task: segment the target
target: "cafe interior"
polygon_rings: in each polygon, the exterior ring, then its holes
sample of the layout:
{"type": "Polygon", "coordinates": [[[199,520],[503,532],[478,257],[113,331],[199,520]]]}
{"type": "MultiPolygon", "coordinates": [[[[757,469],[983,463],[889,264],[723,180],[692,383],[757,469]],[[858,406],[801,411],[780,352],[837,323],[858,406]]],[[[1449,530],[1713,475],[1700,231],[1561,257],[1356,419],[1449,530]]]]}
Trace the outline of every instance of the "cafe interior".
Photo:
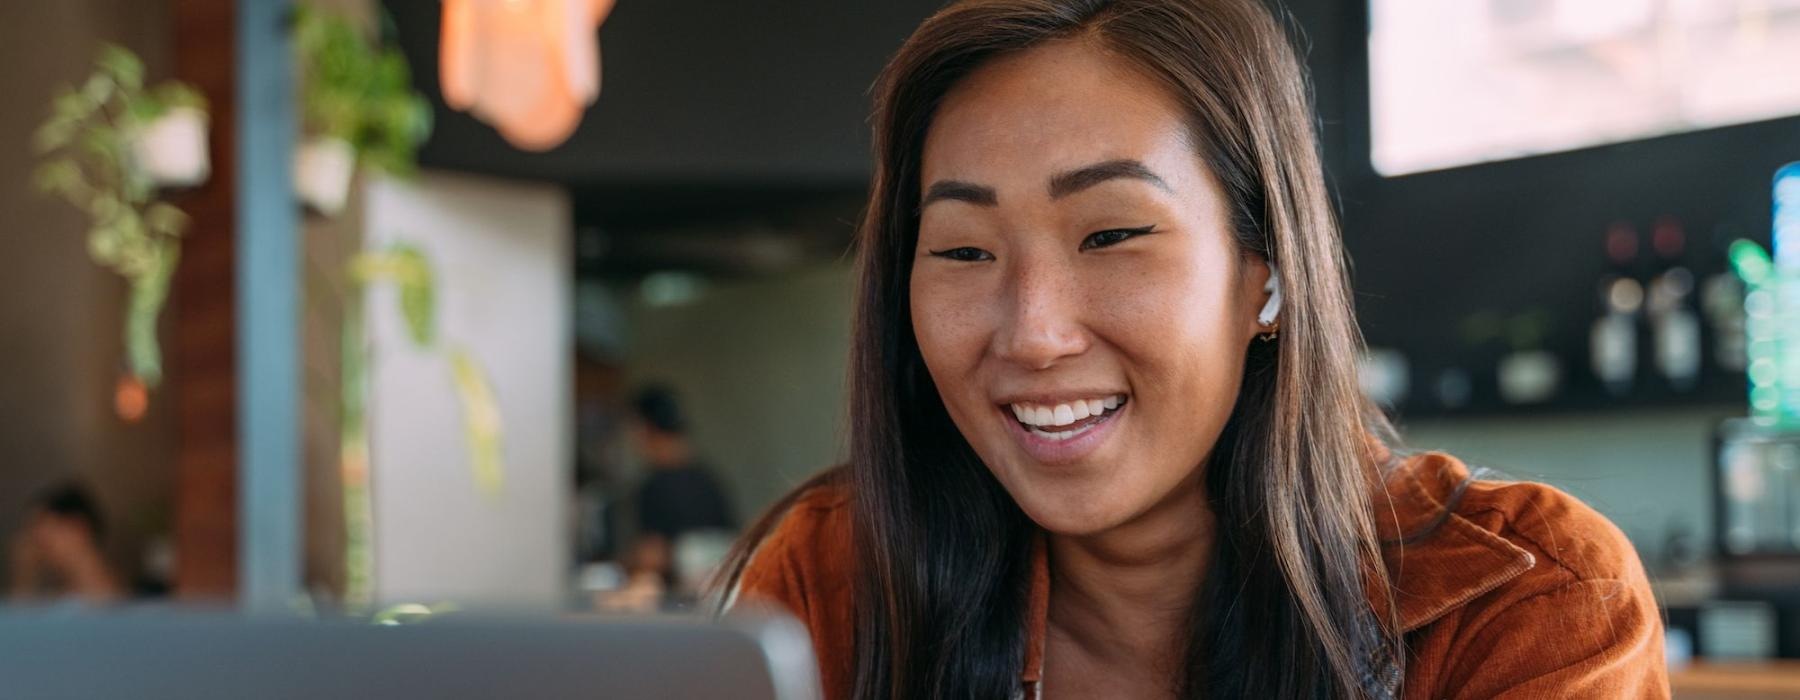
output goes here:
{"type": "MultiPolygon", "coordinates": [[[[60,0],[0,4],[0,215],[0,563],[8,585],[0,648],[119,618],[246,619],[429,628],[425,621],[489,611],[583,622],[703,615],[706,578],[744,525],[807,477],[844,461],[856,230],[870,183],[869,90],[881,67],[939,0],[60,0]],[[57,557],[72,536],[91,552],[57,557]]],[[[1667,663],[1676,698],[1800,697],[1800,0],[1270,0],[1309,67],[1322,151],[1348,254],[1362,333],[1361,390],[1395,420],[1406,448],[1452,452],[1486,478],[1550,483],[1605,514],[1635,546],[1662,609],[1667,663]]]]}

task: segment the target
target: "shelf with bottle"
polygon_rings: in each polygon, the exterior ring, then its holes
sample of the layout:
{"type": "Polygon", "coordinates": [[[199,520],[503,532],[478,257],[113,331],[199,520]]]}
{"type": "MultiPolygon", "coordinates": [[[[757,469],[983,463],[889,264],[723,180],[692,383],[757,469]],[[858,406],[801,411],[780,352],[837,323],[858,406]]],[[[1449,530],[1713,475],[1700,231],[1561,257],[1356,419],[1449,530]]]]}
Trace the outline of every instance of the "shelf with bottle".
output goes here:
{"type": "Polygon", "coordinates": [[[1800,428],[1800,162],[1777,171],[1771,254],[1763,251],[1740,221],[1697,227],[1679,215],[1667,213],[1637,221],[1619,219],[1599,228],[1590,302],[1563,304],[1530,283],[1536,270],[1510,270],[1509,305],[1462,312],[1427,353],[1374,344],[1364,358],[1365,391],[1379,403],[1407,416],[1553,413],[1646,408],[1716,406],[1725,414],[1744,415],[1747,401],[1751,418],[1763,424],[1800,428]],[[1696,240],[1691,231],[1709,231],[1696,240]]]}
{"type": "Polygon", "coordinates": [[[1603,255],[1592,274],[1592,301],[1564,304],[1537,301],[1464,313],[1431,355],[1409,355],[1396,348],[1375,346],[1364,357],[1365,391],[1378,402],[1406,416],[1532,414],[1668,407],[1718,406],[1722,412],[1741,410],[1746,370],[1743,289],[1727,262],[1723,243],[1743,233],[1730,225],[1714,226],[1706,247],[1689,245],[1689,226],[1678,216],[1662,214],[1641,227],[1629,221],[1611,222],[1597,235],[1603,255]]]}

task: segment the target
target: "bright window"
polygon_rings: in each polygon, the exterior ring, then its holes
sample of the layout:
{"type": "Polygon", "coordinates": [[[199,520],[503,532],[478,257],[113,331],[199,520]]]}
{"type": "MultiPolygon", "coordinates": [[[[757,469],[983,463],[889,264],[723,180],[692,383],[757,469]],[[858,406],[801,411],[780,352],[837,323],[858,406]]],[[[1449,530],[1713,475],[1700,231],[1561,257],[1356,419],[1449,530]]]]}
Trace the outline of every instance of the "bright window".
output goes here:
{"type": "Polygon", "coordinates": [[[1800,114],[1800,0],[1369,0],[1372,128],[1372,159],[1377,172],[1391,176],[1800,114]]]}

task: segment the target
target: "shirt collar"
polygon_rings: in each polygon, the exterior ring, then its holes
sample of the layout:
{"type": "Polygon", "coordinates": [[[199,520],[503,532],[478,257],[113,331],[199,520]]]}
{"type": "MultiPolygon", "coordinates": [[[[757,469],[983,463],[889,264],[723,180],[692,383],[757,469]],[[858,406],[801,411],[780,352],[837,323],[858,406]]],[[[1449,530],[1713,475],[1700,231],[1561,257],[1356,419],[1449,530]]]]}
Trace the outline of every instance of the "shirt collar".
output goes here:
{"type": "Polygon", "coordinates": [[[1032,540],[1031,584],[1027,601],[1027,642],[1021,679],[1031,689],[1042,680],[1046,635],[1050,576],[1047,561],[1047,544],[1040,529],[1032,540]]]}

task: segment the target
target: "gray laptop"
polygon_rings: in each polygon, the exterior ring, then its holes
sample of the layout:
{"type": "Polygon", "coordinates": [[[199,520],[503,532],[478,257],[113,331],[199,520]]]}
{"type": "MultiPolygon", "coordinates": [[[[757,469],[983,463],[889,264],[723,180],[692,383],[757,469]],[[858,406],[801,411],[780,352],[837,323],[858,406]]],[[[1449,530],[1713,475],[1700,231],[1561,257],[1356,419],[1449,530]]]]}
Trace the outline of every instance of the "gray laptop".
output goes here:
{"type": "Polygon", "coordinates": [[[31,700],[116,698],[202,700],[362,698],[522,699],[553,698],[815,700],[819,695],[816,667],[806,630],[790,618],[735,615],[719,622],[655,618],[626,620],[442,618],[412,625],[384,626],[345,622],[255,621],[237,617],[177,615],[78,616],[0,613],[0,698],[31,700]]]}

